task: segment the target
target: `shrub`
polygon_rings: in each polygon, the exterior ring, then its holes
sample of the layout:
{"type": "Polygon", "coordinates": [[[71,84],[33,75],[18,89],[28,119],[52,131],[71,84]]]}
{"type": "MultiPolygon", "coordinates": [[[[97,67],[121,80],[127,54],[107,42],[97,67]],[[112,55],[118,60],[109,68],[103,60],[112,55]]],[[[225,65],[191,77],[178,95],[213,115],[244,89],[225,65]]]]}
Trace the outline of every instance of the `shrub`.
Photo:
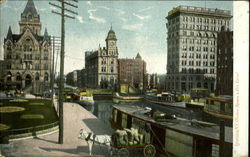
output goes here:
{"type": "Polygon", "coordinates": [[[20,118],[23,119],[44,119],[44,116],[40,114],[24,114],[23,116],[22,114],[20,118]]]}
{"type": "Polygon", "coordinates": [[[10,106],[3,106],[5,107],[0,107],[0,113],[9,113],[23,111],[26,109],[22,107],[10,106]]]}

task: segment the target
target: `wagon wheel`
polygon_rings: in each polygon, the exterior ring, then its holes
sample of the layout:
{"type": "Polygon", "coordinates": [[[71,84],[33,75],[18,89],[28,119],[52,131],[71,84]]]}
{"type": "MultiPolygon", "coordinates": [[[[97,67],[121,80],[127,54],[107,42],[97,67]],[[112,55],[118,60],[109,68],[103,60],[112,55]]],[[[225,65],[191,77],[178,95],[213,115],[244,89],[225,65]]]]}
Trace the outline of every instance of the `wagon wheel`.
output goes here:
{"type": "Polygon", "coordinates": [[[118,150],[118,157],[128,157],[129,156],[129,152],[127,148],[122,148],[118,150]]]}
{"type": "Polygon", "coordinates": [[[156,150],[154,146],[150,144],[145,146],[143,152],[144,150],[144,156],[147,157],[154,157],[156,153],[156,150]]]}

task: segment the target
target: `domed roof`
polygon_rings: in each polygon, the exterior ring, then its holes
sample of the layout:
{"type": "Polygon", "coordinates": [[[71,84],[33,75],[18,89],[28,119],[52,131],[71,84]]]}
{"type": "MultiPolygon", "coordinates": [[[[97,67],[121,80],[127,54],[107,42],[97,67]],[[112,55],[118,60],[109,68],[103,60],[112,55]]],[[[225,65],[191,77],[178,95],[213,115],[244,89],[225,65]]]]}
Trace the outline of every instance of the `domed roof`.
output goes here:
{"type": "Polygon", "coordinates": [[[108,33],[106,40],[117,40],[115,33],[112,29],[112,27],[111,27],[108,33]]]}

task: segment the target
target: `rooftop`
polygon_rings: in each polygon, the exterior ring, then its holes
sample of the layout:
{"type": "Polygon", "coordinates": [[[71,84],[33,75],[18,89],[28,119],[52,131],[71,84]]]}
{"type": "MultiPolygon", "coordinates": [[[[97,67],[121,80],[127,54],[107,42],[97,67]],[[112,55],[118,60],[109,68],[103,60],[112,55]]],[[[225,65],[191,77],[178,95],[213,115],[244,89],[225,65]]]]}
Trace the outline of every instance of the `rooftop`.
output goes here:
{"type": "MultiPolygon", "coordinates": [[[[164,121],[156,121],[152,118],[146,115],[145,113],[151,111],[144,108],[138,106],[126,105],[118,105],[120,106],[115,105],[114,107],[121,111],[138,118],[143,120],[146,121],[157,124],[163,128],[171,129],[172,130],[176,130],[180,132],[194,136],[199,136],[219,141],[219,137],[220,131],[219,133],[219,128],[216,124],[205,122],[198,121],[194,120],[189,120],[180,118],[174,119],[168,119],[164,121]]],[[[233,135],[232,131],[233,131],[231,127],[225,127],[225,141],[229,143],[232,143],[232,137],[233,135]]]]}
{"type": "Polygon", "coordinates": [[[175,8],[174,8],[170,11],[168,13],[168,17],[169,17],[178,12],[192,13],[197,14],[210,15],[217,16],[221,16],[232,17],[231,15],[231,11],[227,10],[223,10],[215,8],[205,8],[189,6],[179,6],[175,8]]]}

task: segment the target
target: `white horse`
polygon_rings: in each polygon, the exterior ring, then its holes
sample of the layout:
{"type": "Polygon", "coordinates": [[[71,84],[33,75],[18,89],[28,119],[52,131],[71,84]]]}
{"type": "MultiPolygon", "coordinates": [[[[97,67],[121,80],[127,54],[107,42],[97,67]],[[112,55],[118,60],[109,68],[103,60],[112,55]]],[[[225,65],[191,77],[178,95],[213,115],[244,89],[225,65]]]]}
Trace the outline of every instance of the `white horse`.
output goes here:
{"type": "Polygon", "coordinates": [[[89,155],[92,155],[92,150],[93,144],[96,144],[108,146],[108,149],[110,153],[110,155],[112,155],[111,138],[111,136],[107,135],[95,135],[94,133],[85,131],[86,130],[81,129],[78,137],[79,139],[86,140],[87,143],[89,148],[89,155]]]}

